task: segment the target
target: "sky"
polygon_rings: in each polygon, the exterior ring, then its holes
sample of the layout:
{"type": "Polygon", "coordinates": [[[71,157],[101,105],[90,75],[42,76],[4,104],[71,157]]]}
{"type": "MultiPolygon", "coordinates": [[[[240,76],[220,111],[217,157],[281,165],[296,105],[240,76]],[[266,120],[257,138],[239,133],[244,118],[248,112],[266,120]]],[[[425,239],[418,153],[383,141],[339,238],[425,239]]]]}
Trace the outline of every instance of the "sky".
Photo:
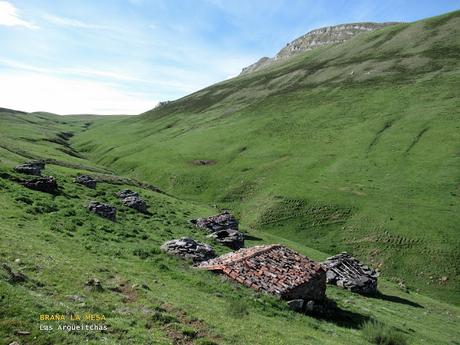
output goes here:
{"type": "Polygon", "coordinates": [[[174,100],[212,84],[238,75],[242,68],[256,61],[263,56],[273,56],[287,43],[313,29],[324,26],[363,21],[413,21],[455,10],[460,9],[460,0],[443,1],[420,0],[167,0],[0,0],[0,107],[29,111],[45,111],[63,114],[138,114],[154,107],[159,101],[174,100]]]}

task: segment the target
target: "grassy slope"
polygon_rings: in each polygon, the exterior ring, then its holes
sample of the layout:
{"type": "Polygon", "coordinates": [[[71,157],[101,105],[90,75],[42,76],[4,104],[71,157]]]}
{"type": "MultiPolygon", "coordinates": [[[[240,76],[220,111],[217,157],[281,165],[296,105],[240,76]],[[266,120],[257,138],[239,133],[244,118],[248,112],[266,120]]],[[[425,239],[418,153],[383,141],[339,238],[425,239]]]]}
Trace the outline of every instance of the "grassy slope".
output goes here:
{"type": "MultiPolygon", "coordinates": [[[[316,319],[289,311],[283,303],[265,295],[259,295],[248,289],[222,280],[210,272],[195,271],[185,263],[161,253],[158,248],[163,241],[185,235],[210,243],[203,233],[189,225],[188,219],[216,212],[212,208],[135,187],[150,204],[151,217],[141,215],[121,205],[115,195],[116,191],[126,186],[100,183],[95,191],[73,184],[72,177],[86,171],[79,167],[100,168],[81,158],[65,154],[52,145],[42,145],[43,140],[57,137],[58,133],[72,131],[76,134],[85,129],[85,119],[36,114],[25,115],[1,113],[0,120],[2,139],[9,138],[10,150],[0,153],[0,219],[2,238],[0,245],[0,261],[26,274],[30,280],[24,283],[8,283],[4,272],[0,271],[0,345],[17,340],[39,344],[236,344],[331,344],[368,344],[361,329],[363,322],[372,318],[402,332],[411,344],[454,344],[459,337],[458,324],[460,309],[418,294],[404,292],[393,283],[382,280],[380,286],[383,295],[374,300],[331,287],[326,292],[343,311],[331,320],[316,319]],[[12,166],[28,158],[10,152],[27,152],[37,158],[54,158],[58,164],[48,164],[44,174],[57,176],[62,192],[56,196],[29,190],[6,178],[7,174],[20,177],[11,170],[12,166]],[[45,313],[83,314],[88,312],[104,314],[110,327],[109,333],[71,333],[39,331],[38,315],[45,313]],[[84,207],[87,202],[95,199],[115,204],[119,210],[116,224],[87,213],[84,207]],[[94,277],[101,279],[104,292],[93,292],[84,288],[85,281],[94,277]],[[30,336],[16,336],[16,331],[30,331],[30,336]],[[75,302],[67,296],[78,295],[83,299],[75,302]],[[61,162],[79,164],[68,168],[61,162]]],[[[315,259],[324,259],[326,254],[262,231],[253,231],[254,239],[247,244],[282,242],[315,259]]],[[[228,250],[213,243],[219,254],[228,250]]],[[[120,121],[115,118],[101,121],[120,121]]],[[[95,127],[99,119],[93,119],[95,127]]]]}
{"type": "Polygon", "coordinates": [[[460,11],[410,24],[403,24],[360,35],[341,45],[315,50],[268,69],[217,84],[143,115],[108,124],[100,122],[72,140],[76,147],[97,163],[136,178],[147,180],[176,195],[232,208],[240,214],[244,226],[305,245],[330,254],[343,250],[349,250],[379,267],[388,279],[401,280],[413,290],[419,290],[455,303],[460,303],[458,268],[460,257],[458,230],[460,226],[459,152],[460,132],[458,91],[460,87],[460,11]],[[215,160],[215,164],[203,166],[190,164],[197,159],[215,160]]]}

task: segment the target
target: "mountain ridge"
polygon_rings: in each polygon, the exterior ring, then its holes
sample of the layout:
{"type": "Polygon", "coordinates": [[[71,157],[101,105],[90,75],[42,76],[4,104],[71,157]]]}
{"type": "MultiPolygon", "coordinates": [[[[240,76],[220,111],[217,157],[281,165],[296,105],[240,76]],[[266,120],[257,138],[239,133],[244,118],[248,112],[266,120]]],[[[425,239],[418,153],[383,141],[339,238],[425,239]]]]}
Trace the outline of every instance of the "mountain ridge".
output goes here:
{"type": "Polygon", "coordinates": [[[247,74],[264,68],[274,63],[285,60],[295,55],[321,47],[330,45],[343,43],[354,36],[362,32],[377,30],[387,26],[401,24],[401,22],[385,22],[381,23],[367,22],[357,22],[323,27],[312,30],[288,43],[272,58],[266,57],[262,57],[256,62],[242,69],[240,75],[247,74]]]}

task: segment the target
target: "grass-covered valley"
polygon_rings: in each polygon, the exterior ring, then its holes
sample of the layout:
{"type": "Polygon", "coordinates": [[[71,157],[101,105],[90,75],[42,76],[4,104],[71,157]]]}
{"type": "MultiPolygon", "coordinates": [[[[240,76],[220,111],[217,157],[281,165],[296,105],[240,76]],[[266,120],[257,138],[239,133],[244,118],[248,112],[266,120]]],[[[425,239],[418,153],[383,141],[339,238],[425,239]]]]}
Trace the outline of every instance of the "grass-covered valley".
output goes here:
{"type": "Polygon", "coordinates": [[[83,344],[386,344],[418,344],[458,344],[459,333],[460,191],[460,124],[459,120],[460,58],[460,11],[414,23],[400,24],[357,36],[344,43],[311,51],[265,69],[230,79],[137,116],[62,116],[45,113],[26,113],[0,108],[0,262],[28,277],[24,282],[12,282],[5,270],[0,281],[0,344],[83,344]],[[158,249],[167,240],[187,236],[211,244],[219,255],[229,251],[189,223],[190,219],[214,214],[225,208],[238,215],[248,246],[278,242],[318,261],[347,250],[380,271],[378,297],[366,297],[328,285],[327,296],[338,305],[335,315],[326,317],[307,316],[290,310],[283,301],[224,280],[217,275],[191,268],[188,262],[166,255],[158,249]],[[40,331],[39,314],[67,314],[87,312],[106,315],[109,331],[91,333],[40,331]],[[12,168],[30,159],[43,159],[46,164],[43,174],[55,176],[60,190],[55,195],[29,190],[17,182],[23,177],[12,168]],[[150,215],[141,214],[121,204],[115,193],[124,188],[135,190],[148,202],[150,215]],[[86,206],[92,199],[117,206],[117,222],[111,222],[88,212],[86,206]],[[74,183],[72,178],[81,173],[92,175],[99,181],[96,189],[89,189],[74,183]],[[94,290],[84,284],[97,278],[103,288],[94,290]],[[395,337],[377,338],[377,332],[395,337]]]}

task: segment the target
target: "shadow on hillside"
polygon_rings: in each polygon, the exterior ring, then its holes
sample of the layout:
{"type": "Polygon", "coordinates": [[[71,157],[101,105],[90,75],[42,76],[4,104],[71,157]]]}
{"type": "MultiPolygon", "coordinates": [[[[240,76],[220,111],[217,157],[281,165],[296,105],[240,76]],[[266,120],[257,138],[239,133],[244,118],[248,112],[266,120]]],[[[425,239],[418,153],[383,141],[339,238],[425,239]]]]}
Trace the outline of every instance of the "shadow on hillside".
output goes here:
{"type": "Polygon", "coordinates": [[[244,234],[245,240],[258,241],[262,241],[262,239],[258,237],[252,236],[246,233],[244,234]]]}
{"type": "Polygon", "coordinates": [[[334,307],[329,307],[329,309],[326,313],[322,313],[314,316],[318,319],[323,320],[327,322],[333,323],[338,326],[346,328],[358,329],[362,328],[363,324],[371,319],[369,316],[364,315],[351,311],[342,309],[336,305],[332,306],[334,307]]]}
{"type": "Polygon", "coordinates": [[[417,303],[404,298],[392,295],[386,295],[382,293],[379,292],[378,294],[372,295],[366,297],[378,299],[391,302],[396,303],[402,304],[417,308],[424,308],[423,306],[417,303]]]}

